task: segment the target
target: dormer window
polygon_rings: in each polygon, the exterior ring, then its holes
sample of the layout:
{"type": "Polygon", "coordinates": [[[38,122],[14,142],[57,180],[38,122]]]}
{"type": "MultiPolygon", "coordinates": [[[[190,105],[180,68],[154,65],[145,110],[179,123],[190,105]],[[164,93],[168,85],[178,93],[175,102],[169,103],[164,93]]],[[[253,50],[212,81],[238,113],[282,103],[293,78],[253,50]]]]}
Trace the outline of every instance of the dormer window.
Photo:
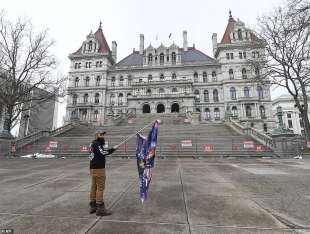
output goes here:
{"type": "Polygon", "coordinates": [[[153,57],[151,53],[148,55],[148,64],[151,64],[152,62],[153,57]]]}
{"type": "Polygon", "coordinates": [[[174,52],[172,52],[172,64],[176,64],[176,53],[174,52]]]}
{"type": "Polygon", "coordinates": [[[88,51],[91,52],[92,50],[92,41],[89,41],[88,44],[88,51]]]}
{"type": "Polygon", "coordinates": [[[160,55],[160,65],[163,65],[164,63],[164,54],[162,52],[160,55]]]}
{"type": "Polygon", "coordinates": [[[239,40],[243,40],[242,35],[242,30],[240,29],[238,29],[238,38],[239,40]]]}

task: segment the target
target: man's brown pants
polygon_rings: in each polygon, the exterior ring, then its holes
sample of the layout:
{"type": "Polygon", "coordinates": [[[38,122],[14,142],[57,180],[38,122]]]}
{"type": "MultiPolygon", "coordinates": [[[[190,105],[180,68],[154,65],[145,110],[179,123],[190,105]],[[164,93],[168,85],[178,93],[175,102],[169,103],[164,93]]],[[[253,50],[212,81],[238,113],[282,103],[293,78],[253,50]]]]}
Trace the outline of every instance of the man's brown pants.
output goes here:
{"type": "Polygon", "coordinates": [[[103,203],[103,196],[105,187],[105,183],[106,177],[105,168],[102,169],[90,169],[91,181],[90,202],[91,201],[95,201],[98,205],[99,204],[103,203]]]}

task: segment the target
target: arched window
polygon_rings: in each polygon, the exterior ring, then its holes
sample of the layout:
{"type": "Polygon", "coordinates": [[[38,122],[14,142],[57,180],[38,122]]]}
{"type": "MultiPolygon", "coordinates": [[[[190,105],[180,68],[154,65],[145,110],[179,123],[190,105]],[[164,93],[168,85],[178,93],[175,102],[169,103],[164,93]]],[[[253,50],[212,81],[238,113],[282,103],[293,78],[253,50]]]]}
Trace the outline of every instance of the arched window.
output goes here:
{"type": "Polygon", "coordinates": [[[163,88],[160,88],[159,91],[160,94],[163,94],[165,92],[163,88]]]}
{"type": "Polygon", "coordinates": [[[213,101],[215,102],[219,102],[218,92],[216,88],[214,91],[213,89],[213,101]]]}
{"type": "Polygon", "coordinates": [[[213,71],[212,74],[212,79],[213,81],[217,81],[217,76],[216,71],[213,71]]]}
{"type": "Polygon", "coordinates": [[[199,90],[195,90],[194,92],[195,96],[195,102],[200,102],[200,95],[199,90]]]}
{"type": "Polygon", "coordinates": [[[151,82],[152,80],[152,75],[150,75],[152,74],[148,75],[148,82],[151,82]]]}
{"type": "Polygon", "coordinates": [[[208,82],[207,77],[207,73],[205,72],[203,72],[203,82],[206,83],[208,82]]]}
{"type": "Polygon", "coordinates": [[[91,51],[92,49],[92,41],[89,41],[88,46],[88,50],[91,51]]]}
{"type": "Polygon", "coordinates": [[[242,77],[243,79],[247,79],[247,72],[245,68],[243,68],[242,71],[242,77]]]}
{"type": "Polygon", "coordinates": [[[176,73],[172,73],[172,78],[173,80],[176,79],[176,73]]]}
{"type": "Polygon", "coordinates": [[[244,90],[244,97],[250,97],[250,89],[247,87],[245,87],[244,90]]]}
{"type": "Polygon", "coordinates": [[[84,103],[88,103],[88,94],[84,94],[84,103]]]}
{"type": "Polygon", "coordinates": [[[115,77],[112,77],[111,80],[111,86],[115,86],[115,77]]]}
{"type": "Polygon", "coordinates": [[[79,85],[79,78],[77,76],[75,79],[75,87],[78,87],[79,85]]]}
{"type": "Polygon", "coordinates": [[[123,93],[119,93],[118,98],[118,105],[123,105],[123,93]]]}
{"type": "Polygon", "coordinates": [[[257,87],[258,97],[259,99],[263,99],[264,98],[263,91],[262,87],[260,86],[257,87]]]}
{"type": "Polygon", "coordinates": [[[205,114],[206,112],[205,118],[207,121],[211,119],[210,110],[209,108],[205,108],[205,114]]]}
{"type": "Polygon", "coordinates": [[[176,64],[176,53],[174,52],[172,52],[172,64],[176,64]]]}
{"type": "Polygon", "coordinates": [[[150,113],[150,105],[148,104],[144,104],[142,108],[142,112],[145,113],[150,113]]]}
{"type": "Polygon", "coordinates": [[[204,90],[204,102],[209,102],[209,94],[208,90],[204,90]]]}
{"type": "Polygon", "coordinates": [[[160,74],[160,80],[163,81],[164,79],[164,74],[160,74]]]}
{"type": "Polygon", "coordinates": [[[121,76],[120,79],[119,86],[123,86],[124,80],[123,76],[121,76]]]}
{"type": "Polygon", "coordinates": [[[162,53],[160,53],[160,65],[163,65],[164,63],[164,54],[162,53]]]}
{"type": "Polygon", "coordinates": [[[238,38],[239,40],[243,40],[242,35],[242,30],[240,29],[238,29],[238,38]]]}
{"type": "Polygon", "coordinates": [[[76,115],[76,111],[74,109],[71,113],[71,117],[72,119],[78,117],[76,115]]]}
{"type": "MultiPolygon", "coordinates": [[[[77,94],[74,94],[72,100],[72,104],[75,105],[77,104],[77,98],[78,98],[77,94]]],[[[1,112],[1,108],[0,110],[1,112]]],[[[1,116],[0,115],[0,117],[1,117],[1,116]]]]}
{"type": "Polygon", "coordinates": [[[88,77],[86,77],[85,82],[85,86],[88,87],[89,85],[90,78],[88,77]]]}
{"type": "Polygon", "coordinates": [[[99,102],[99,97],[100,97],[99,93],[96,93],[95,96],[95,103],[98,104],[99,102]]]}
{"type": "Polygon", "coordinates": [[[219,108],[214,108],[214,116],[215,120],[220,120],[220,113],[219,108]]]}
{"type": "Polygon", "coordinates": [[[97,121],[98,119],[98,110],[95,110],[94,113],[94,120],[97,121]]]}
{"type": "Polygon", "coordinates": [[[266,117],[265,110],[264,106],[260,106],[259,111],[260,109],[260,115],[262,119],[266,117]]]}
{"type": "Polygon", "coordinates": [[[196,82],[197,84],[198,80],[198,73],[196,71],[194,74],[194,82],[196,82]]]}
{"type": "Polygon", "coordinates": [[[151,53],[148,55],[148,64],[151,64],[152,62],[153,57],[151,53]]]}
{"type": "Polygon", "coordinates": [[[236,89],[233,87],[231,87],[230,90],[230,95],[232,100],[236,100],[236,89]]]}
{"type": "Polygon", "coordinates": [[[173,87],[175,88],[172,88],[172,93],[173,93],[177,92],[177,88],[173,87]]]}
{"type": "Polygon", "coordinates": [[[233,69],[229,69],[229,79],[232,80],[234,79],[234,74],[233,69]]]}
{"type": "Polygon", "coordinates": [[[151,89],[147,89],[146,94],[150,96],[152,92],[151,93],[151,89]]]}
{"type": "Polygon", "coordinates": [[[129,98],[133,95],[131,93],[127,93],[127,98],[129,98]]]}
{"type": "Polygon", "coordinates": [[[110,97],[110,104],[113,105],[115,104],[115,100],[113,99],[115,99],[115,95],[113,94],[111,94],[110,97]]]}
{"type": "Polygon", "coordinates": [[[87,110],[83,110],[82,113],[82,120],[86,120],[87,116],[87,110]]]}
{"type": "Polygon", "coordinates": [[[179,112],[179,104],[177,103],[173,103],[171,106],[171,113],[179,112]]]}
{"type": "Polygon", "coordinates": [[[100,80],[101,80],[99,75],[98,77],[97,75],[96,82],[96,86],[100,86],[100,80]]]}
{"type": "Polygon", "coordinates": [[[252,110],[250,106],[248,104],[246,107],[246,117],[251,117],[252,115],[252,110]]]}
{"type": "Polygon", "coordinates": [[[237,118],[238,116],[238,110],[236,106],[233,106],[232,109],[232,114],[233,118],[237,118]]]}

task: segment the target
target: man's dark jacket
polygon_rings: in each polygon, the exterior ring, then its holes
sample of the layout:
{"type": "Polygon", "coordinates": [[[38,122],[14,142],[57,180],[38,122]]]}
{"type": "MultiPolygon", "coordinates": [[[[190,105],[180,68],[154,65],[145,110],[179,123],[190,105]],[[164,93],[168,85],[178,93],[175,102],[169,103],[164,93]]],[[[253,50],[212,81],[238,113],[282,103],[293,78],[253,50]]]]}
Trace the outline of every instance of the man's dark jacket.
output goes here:
{"type": "Polygon", "coordinates": [[[105,156],[106,156],[113,153],[116,150],[112,148],[108,149],[104,148],[104,141],[96,140],[94,140],[91,144],[90,148],[91,152],[90,159],[90,169],[100,169],[105,168],[105,161],[106,163],[105,156]]]}

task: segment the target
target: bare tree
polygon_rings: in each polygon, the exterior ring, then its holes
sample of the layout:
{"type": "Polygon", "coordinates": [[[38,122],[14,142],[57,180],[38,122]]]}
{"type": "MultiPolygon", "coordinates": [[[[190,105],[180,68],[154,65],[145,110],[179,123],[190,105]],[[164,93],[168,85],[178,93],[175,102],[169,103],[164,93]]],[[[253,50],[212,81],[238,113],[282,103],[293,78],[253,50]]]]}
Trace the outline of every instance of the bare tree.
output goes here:
{"type": "Polygon", "coordinates": [[[30,20],[20,18],[15,21],[10,21],[2,11],[0,14],[0,105],[4,106],[7,114],[7,130],[11,131],[12,128],[16,123],[21,112],[28,110],[32,106],[28,104],[34,100],[39,101],[35,103],[43,102],[63,93],[63,88],[64,78],[55,78],[56,59],[51,53],[51,49],[55,42],[49,38],[46,30],[35,33],[30,20]],[[42,89],[49,92],[41,92],[43,95],[32,95],[36,89],[42,89]]]}
{"type": "Polygon", "coordinates": [[[309,92],[310,76],[310,2],[307,0],[287,0],[286,4],[277,8],[272,12],[259,18],[260,33],[256,36],[264,43],[266,49],[263,55],[251,61],[255,70],[255,74],[259,74],[256,78],[263,82],[271,82],[271,84],[284,87],[293,98],[296,106],[301,114],[304,125],[306,139],[310,142],[310,125],[308,115],[308,105],[309,99],[307,95],[307,91],[309,92]]]}

